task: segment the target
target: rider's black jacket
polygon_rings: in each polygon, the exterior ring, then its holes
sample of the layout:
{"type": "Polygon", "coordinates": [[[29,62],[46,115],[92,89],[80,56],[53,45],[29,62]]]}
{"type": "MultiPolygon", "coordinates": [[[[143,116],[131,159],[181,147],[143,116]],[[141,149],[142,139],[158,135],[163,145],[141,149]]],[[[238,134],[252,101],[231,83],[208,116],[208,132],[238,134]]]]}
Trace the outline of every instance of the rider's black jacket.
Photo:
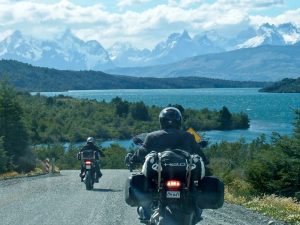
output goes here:
{"type": "Polygon", "coordinates": [[[143,160],[146,155],[152,151],[161,152],[167,149],[181,149],[186,151],[192,154],[197,154],[201,156],[205,164],[210,163],[200,148],[199,144],[195,141],[194,136],[188,132],[178,129],[164,129],[149,133],[146,137],[144,142],[140,148],[137,151],[134,156],[139,160],[143,160]]]}
{"type": "Polygon", "coordinates": [[[88,150],[93,150],[97,152],[96,157],[96,159],[99,159],[99,156],[104,157],[105,157],[104,153],[100,150],[100,148],[93,144],[94,143],[89,142],[83,146],[80,151],[81,152],[88,150]]]}

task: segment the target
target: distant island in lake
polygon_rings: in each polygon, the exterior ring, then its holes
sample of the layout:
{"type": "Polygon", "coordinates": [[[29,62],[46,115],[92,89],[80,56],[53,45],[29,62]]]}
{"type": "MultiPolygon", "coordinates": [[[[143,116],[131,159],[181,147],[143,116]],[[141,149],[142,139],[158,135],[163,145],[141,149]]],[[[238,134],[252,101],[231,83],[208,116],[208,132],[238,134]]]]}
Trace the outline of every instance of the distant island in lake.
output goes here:
{"type": "Polygon", "coordinates": [[[264,92],[283,93],[300,93],[300,77],[295,79],[290,78],[286,78],[269,86],[267,86],[259,90],[260,92],[264,92]]]}

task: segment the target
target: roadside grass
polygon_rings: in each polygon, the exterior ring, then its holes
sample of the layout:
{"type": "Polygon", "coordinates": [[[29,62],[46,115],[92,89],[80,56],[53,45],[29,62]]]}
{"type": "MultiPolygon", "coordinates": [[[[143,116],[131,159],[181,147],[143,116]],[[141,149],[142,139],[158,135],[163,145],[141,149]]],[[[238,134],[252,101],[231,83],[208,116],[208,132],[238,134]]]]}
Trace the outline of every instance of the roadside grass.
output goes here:
{"type": "MultiPolygon", "coordinates": [[[[34,176],[43,175],[47,174],[43,168],[36,167],[35,169],[27,173],[20,173],[13,171],[8,172],[1,174],[0,175],[0,180],[2,180],[14,178],[29,177],[34,176]]],[[[55,166],[54,173],[52,174],[60,174],[60,170],[59,168],[55,166]]]]}
{"type": "Polygon", "coordinates": [[[7,178],[11,178],[20,176],[20,174],[14,171],[10,172],[8,172],[1,174],[0,175],[0,180],[7,179],[7,178]]]}
{"type": "Polygon", "coordinates": [[[271,196],[267,196],[257,197],[246,203],[244,205],[249,208],[253,210],[258,211],[273,218],[285,221],[291,224],[300,225],[300,204],[296,202],[296,199],[292,198],[288,198],[280,197],[273,195],[269,195],[271,196]]]}
{"type": "Polygon", "coordinates": [[[254,211],[260,212],[264,215],[271,217],[274,219],[283,221],[293,225],[300,225],[300,205],[295,198],[291,198],[281,197],[273,195],[266,195],[258,197],[238,195],[230,188],[226,187],[225,190],[225,201],[229,203],[241,205],[254,211]]]}
{"type": "Polygon", "coordinates": [[[12,178],[16,178],[27,177],[41,175],[45,174],[43,170],[40,168],[35,168],[35,169],[27,173],[19,173],[15,171],[5,172],[7,173],[0,174],[0,180],[3,180],[12,178]]]}

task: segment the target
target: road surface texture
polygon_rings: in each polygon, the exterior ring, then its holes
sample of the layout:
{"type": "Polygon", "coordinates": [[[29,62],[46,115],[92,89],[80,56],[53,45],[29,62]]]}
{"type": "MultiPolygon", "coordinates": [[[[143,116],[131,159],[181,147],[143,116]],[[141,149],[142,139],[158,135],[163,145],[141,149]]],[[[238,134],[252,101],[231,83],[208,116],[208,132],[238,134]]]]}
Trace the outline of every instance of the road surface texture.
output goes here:
{"type": "MultiPolygon", "coordinates": [[[[136,208],[127,206],[124,199],[124,188],[125,180],[131,173],[126,170],[103,170],[103,176],[98,184],[95,184],[93,192],[85,190],[84,183],[80,183],[79,171],[61,171],[61,175],[54,176],[46,175],[36,177],[12,179],[0,181],[0,224],[3,225],[136,225],[140,224],[136,212],[136,208]]],[[[198,224],[209,225],[267,225],[271,219],[236,205],[225,204],[223,208],[218,210],[205,210],[203,214],[203,220],[198,224]]],[[[275,221],[274,225],[283,225],[286,223],[275,221]]]]}

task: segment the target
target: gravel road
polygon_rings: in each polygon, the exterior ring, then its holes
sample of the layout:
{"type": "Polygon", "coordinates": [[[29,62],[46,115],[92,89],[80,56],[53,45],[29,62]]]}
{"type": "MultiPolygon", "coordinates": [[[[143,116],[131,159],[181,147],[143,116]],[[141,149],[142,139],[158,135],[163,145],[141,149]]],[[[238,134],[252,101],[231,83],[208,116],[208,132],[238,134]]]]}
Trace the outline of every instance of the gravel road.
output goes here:
{"type": "MultiPolygon", "coordinates": [[[[136,225],[140,224],[137,218],[136,208],[128,207],[124,200],[124,186],[126,177],[130,175],[130,172],[126,170],[102,170],[103,176],[98,184],[95,184],[93,192],[85,190],[84,183],[80,183],[79,171],[62,171],[60,176],[50,176],[46,175],[37,177],[13,179],[0,181],[0,224],[3,225],[136,225]]],[[[267,225],[271,219],[243,208],[235,205],[225,204],[224,207],[218,210],[205,210],[203,214],[203,220],[198,224],[209,225],[267,225]]],[[[274,225],[284,225],[285,223],[275,221],[274,225]]]]}

